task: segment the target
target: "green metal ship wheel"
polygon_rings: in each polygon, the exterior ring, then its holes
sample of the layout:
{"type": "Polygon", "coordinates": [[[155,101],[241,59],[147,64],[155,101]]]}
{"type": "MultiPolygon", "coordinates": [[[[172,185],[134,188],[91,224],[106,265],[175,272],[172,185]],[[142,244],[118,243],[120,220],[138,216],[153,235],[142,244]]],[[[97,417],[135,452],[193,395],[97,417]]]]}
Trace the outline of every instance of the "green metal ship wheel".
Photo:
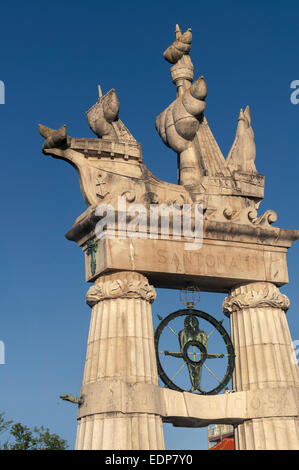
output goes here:
{"type": "Polygon", "coordinates": [[[218,321],[210,315],[202,311],[188,308],[176,311],[163,319],[158,316],[161,321],[155,332],[155,345],[159,377],[166,387],[179,391],[185,391],[208,395],[217,394],[226,387],[233,374],[235,362],[234,349],[229,335],[222,325],[222,321],[218,321]],[[207,333],[202,327],[203,322],[211,330],[207,333]],[[186,386],[190,383],[190,387],[186,386]]]}

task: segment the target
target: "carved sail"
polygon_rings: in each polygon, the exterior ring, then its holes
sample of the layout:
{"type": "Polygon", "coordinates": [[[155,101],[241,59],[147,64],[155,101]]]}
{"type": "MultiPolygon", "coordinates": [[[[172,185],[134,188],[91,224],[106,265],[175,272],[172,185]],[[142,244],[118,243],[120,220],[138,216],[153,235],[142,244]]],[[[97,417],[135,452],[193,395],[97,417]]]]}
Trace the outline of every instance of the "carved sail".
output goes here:
{"type": "Polygon", "coordinates": [[[86,112],[88,123],[92,131],[99,137],[109,136],[111,138],[115,137],[114,130],[112,126],[112,122],[118,118],[119,108],[119,101],[116,94],[114,88],[105,95],[99,98],[98,102],[93,106],[86,112]]]}
{"type": "Polygon", "coordinates": [[[182,152],[188,148],[193,140],[199,127],[206,104],[205,99],[207,95],[207,87],[203,78],[202,76],[186,90],[183,95],[179,97],[164,110],[156,119],[156,128],[164,143],[169,147],[179,153],[182,152]]]}
{"type": "Polygon", "coordinates": [[[248,105],[245,110],[241,109],[238,121],[236,136],[227,158],[227,166],[232,171],[238,171],[248,173],[257,173],[254,162],[256,155],[256,148],[254,140],[254,133],[251,124],[251,113],[248,105]]]}
{"type": "Polygon", "coordinates": [[[202,76],[192,84],[193,76],[193,65],[189,56],[192,38],[191,29],[182,34],[177,24],[176,33],[176,39],[164,53],[164,58],[171,63],[175,64],[171,69],[171,75],[178,91],[176,100],[169,105],[156,119],[156,128],[164,143],[179,155],[180,184],[187,185],[199,185],[204,176],[221,176],[230,177],[231,173],[226,165],[225,159],[210,129],[204,114],[206,105],[207,87],[202,76]]]}
{"type": "Polygon", "coordinates": [[[103,96],[100,96],[97,103],[90,108],[86,113],[89,126],[94,133],[100,138],[111,140],[123,141],[135,143],[137,142],[123,123],[118,117],[120,105],[118,98],[114,89],[111,89],[108,93],[103,96]]]}

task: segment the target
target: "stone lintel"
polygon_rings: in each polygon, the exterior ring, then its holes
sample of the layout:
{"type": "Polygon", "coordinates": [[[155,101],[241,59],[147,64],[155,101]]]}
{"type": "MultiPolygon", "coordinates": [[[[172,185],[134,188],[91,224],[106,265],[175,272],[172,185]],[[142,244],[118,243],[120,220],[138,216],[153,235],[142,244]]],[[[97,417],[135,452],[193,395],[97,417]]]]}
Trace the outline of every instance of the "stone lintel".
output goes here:
{"type": "Polygon", "coordinates": [[[291,388],[273,388],[226,393],[218,395],[198,395],[185,392],[183,393],[165,389],[164,392],[164,397],[166,408],[166,413],[163,418],[163,422],[169,422],[176,426],[193,427],[202,427],[212,424],[237,424],[252,419],[278,417],[294,417],[298,416],[298,389],[289,387],[291,388]]]}
{"type": "Polygon", "coordinates": [[[209,424],[239,424],[246,420],[271,417],[298,417],[298,390],[294,388],[274,388],[227,393],[216,395],[201,395],[161,388],[153,384],[135,383],[128,383],[115,379],[106,379],[99,382],[84,385],[81,390],[84,401],[78,410],[78,419],[91,415],[105,413],[139,413],[154,414],[162,416],[163,421],[171,423],[176,426],[193,427],[203,427],[209,424]]]}
{"type": "Polygon", "coordinates": [[[125,232],[118,230],[117,224],[112,238],[105,232],[106,239],[99,241],[95,235],[95,227],[100,218],[95,215],[95,206],[90,206],[85,212],[78,217],[71,230],[66,234],[66,238],[76,242],[84,249],[86,261],[86,282],[94,282],[99,275],[121,271],[137,271],[145,275],[155,287],[174,288],[181,288],[183,283],[195,283],[203,290],[218,292],[227,292],[238,285],[251,282],[270,282],[278,286],[288,283],[286,256],[287,249],[299,238],[299,230],[281,229],[268,224],[270,216],[264,217],[263,221],[252,223],[219,222],[212,220],[204,220],[203,231],[203,243],[200,248],[194,249],[193,239],[189,245],[190,250],[186,249],[186,239],[177,240],[172,237],[172,227],[168,239],[162,238],[160,225],[157,234],[151,234],[148,226],[145,232],[138,235],[144,237],[136,239],[136,234],[132,232],[125,232]],[[90,242],[96,245],[92,252],[90,248],[90,242]],[[91,252],[94,260],[91,267],[91,252]]]}
{"type": "Polygon", "coordinates": [[[279,286],[288,282],[288,276],[286,258],[286,248],[264,245],[205,239],[200,249],[186,250],[184,240],[120,239],[116,238],[97,240],[97,247],[91,258],[91,253],[86,244],[84,248],[86,265],[86,282],[93,282],[100,275],[118,271],[136,271],[144,274],[154,287],[181,288],[184,282],[196,283],[201,289],[218,292],[226,292],[234,287],[243,283],[256,282],[269,282],[279,286]]]}

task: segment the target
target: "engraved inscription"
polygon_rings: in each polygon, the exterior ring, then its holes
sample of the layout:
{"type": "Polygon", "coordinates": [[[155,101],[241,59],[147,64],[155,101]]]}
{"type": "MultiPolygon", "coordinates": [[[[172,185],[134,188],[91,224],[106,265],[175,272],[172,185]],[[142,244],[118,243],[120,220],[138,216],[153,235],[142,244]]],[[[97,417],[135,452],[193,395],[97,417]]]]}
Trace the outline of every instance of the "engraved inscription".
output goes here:
{"type": "Polygon", "coordinates": [[[249,272],[253,274],[259,272],[260,265],[263,260],[262,256],[258,253],[250,255],[246,254],[234,254],[222,252],[213,254],[210,252],[204,253],[205,250],[188,252],[186,251],[173,253],[173,252],[168,253],[168,250],[164,249],[159,249],[157,252],[157,260],[160,265],[168,264],[173,267],[177,271],[185,270],[187,272],[199,271],[203,274],[207,274],[214,272],[218,274],[239,273],[242,271],[249,272]]]}

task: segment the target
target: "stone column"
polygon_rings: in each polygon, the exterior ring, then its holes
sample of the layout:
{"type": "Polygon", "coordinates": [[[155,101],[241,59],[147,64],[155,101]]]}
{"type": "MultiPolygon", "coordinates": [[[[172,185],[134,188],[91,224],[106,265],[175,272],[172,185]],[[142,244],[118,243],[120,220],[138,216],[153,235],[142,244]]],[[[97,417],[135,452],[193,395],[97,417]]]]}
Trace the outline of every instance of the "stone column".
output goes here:
{"type": "MultiPolygon", "coordinates": [[[[139,390],[139,395],[142,388],[157,390],[158,378],[154,346],[154,336],[152,320],[151,305],[156,296],[154,289],[143,275],[133,272],[121,272],[113,274],[100,276],[89,290],[87,296],[87,303],[92,306],[92,310],[83,383],[81,393],[84,397],[84,401],[88,404],[89,412],[86,416],[79,410],[76,449],[93,450],[112,449],[116,450],[165,449],[161,416],[150,410],[146,412],[146,404],[141,412],[119,412],[122,407],[134,409],[134,403],[140,402],[141,396],[124,394],[124,390],[139,390]]],[[[154,393],[149,399],[155,401],[154,393]]]]}
{"type": "MultiPolygon", "coordinates": [[[[273,416],[267,417],[259,416],[255,419],[249,419],[237,427],[235,434],[236,446],[237,450],[254,450],[299,449],[298,416],[284,416],[284,410],[289,408],[280,389],[295,389],[299,386],[298,366],[293,361],[293,346],[285,312],[289,307],[289,300],[275,285],[265,282],[255,282],[234,288],[230,293],[229,297],[224,300],[223,307],[225,314],[230,315],[232,340],[235,348],[236,364],[233,381],[233,387],[235,391],[240,391],[265,389],[265,398],[270,391],[273,403],[273,416]],[[275,394],[279,388],[280,392],[275,400],[275,394]]],[[[258,416],[258,407],[262,410],[263,406],[259,399],[254,403],[250,404],[258,416]]]]}

